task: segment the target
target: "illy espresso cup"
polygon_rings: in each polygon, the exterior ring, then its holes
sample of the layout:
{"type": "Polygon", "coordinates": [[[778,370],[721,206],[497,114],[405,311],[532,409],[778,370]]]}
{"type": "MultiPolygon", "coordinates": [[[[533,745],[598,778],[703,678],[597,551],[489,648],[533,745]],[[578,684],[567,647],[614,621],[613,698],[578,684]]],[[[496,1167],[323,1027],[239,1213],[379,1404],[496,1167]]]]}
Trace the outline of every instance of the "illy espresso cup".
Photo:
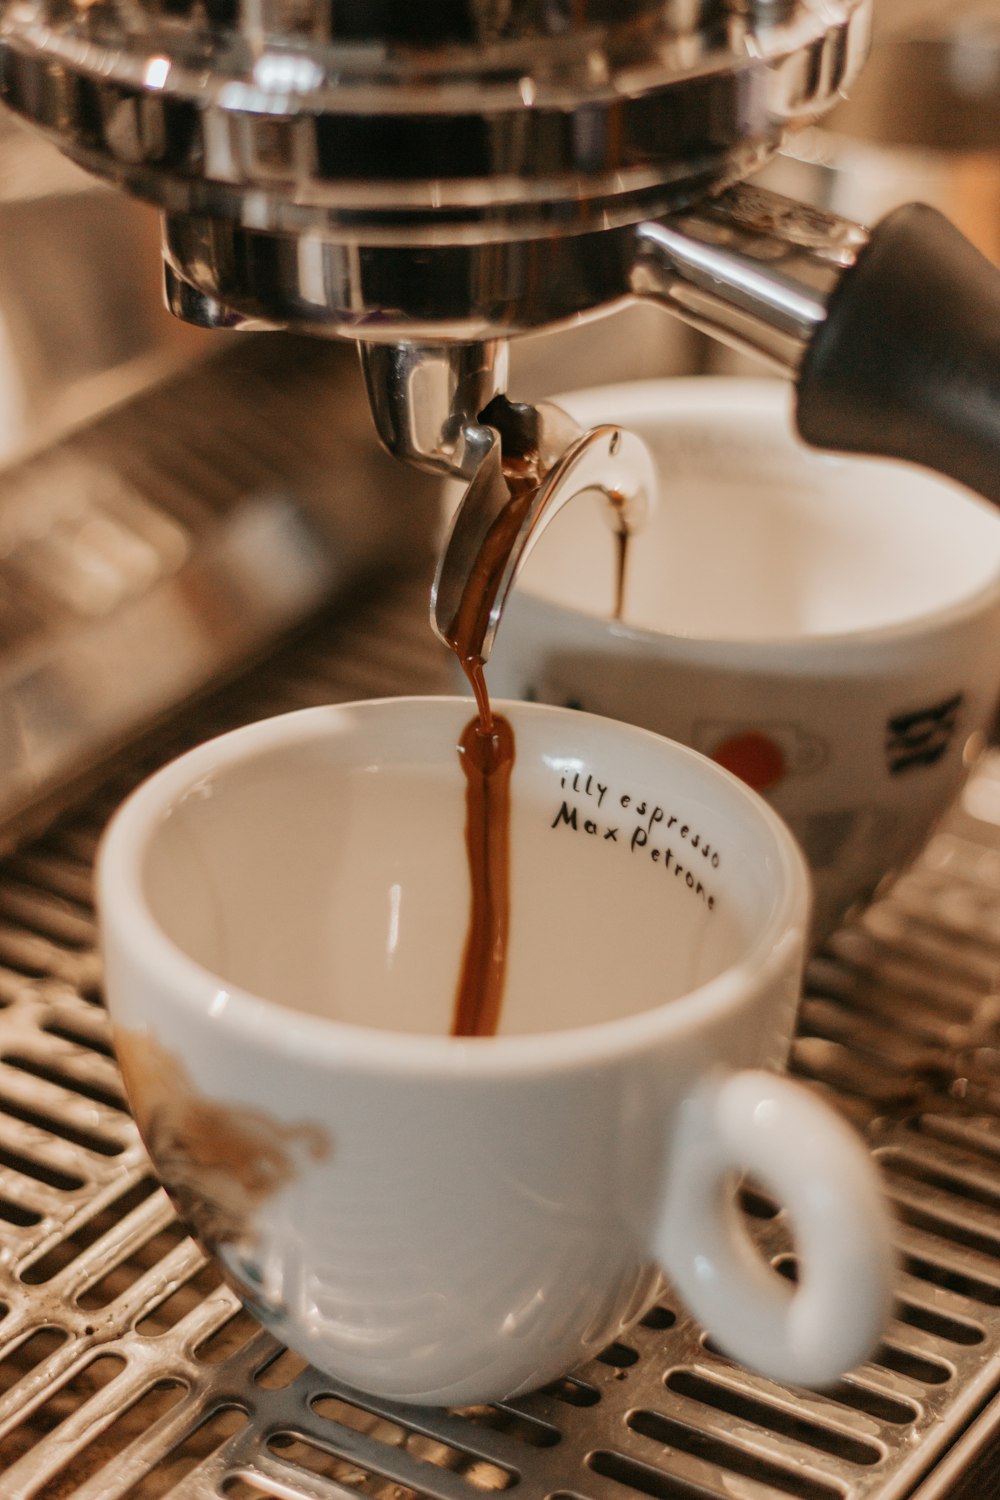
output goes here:
{"type": "Polygon", "coordinates": [[[867,1355],[887,1313],[891,1272],[886,1213],[869,1156],[850,1128],[807,1088],[782,1076],[798,1001],[808,910],[808,877],[798,848],[778,817],[737,779],[695,752],[633,727],[545,705],[499,704],[515,735],[509,832],[510,954],[496,1035],[452,1036],[456,988],[470,914],[463,777],[455,750],[470,710],[462,698],[385,700],[309,710],[248,726],[194,750],[152,777],[117,811],[100,851],[98,881],[108,1003],[128,1094],[153,1163],[179,1208],[263,1324],[318,1367],[357,1388],[402,1400],[442,1404],[500,1399],[544,1384],[605,1347],[648,1308],[664,1270],[696,1316],[731,1355],[785,1381],[825,1383],[867,1355]],[[795,1286],[759,1259],[735,1204],[741,1172],[767,1185],[788,1211],[800,1259],[795,1286]]]}
{"type": "Polygon", "coordinates": [[[638,382],[558,398],[585,427],[597,421],[620,421],[646,440],[658,469],[659,498],[652,516],[628,543],[623,610],[615,617],[618,553],[599,499],[581,495],[542,534],[508,600],[490,661],[490,688],[501,695],[573,706],[645,726],[703,751],[759,790],[788,822],[808,857],[814,880],[814,939],[821,938],[919,850],[931,827],[957,793],[992,721],[1000,682],[1000,514],[975,496],[909,466],[818,454],[792,435],[786,387],[779,381],[703,378],[638,382]]]}

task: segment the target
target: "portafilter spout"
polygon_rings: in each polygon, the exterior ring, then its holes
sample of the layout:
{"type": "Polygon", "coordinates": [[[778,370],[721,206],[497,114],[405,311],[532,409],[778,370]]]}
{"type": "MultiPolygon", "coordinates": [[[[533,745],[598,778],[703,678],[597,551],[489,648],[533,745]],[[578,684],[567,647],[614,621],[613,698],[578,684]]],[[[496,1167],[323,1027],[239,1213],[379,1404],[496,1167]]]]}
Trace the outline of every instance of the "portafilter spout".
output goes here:
{"type": "Polygon", "coordinates": [[[479,420],[479,414],[507,390],[507,342],[496,340],[485,343],[448,342],[383,344],[363,342],[359,345],[363,372],[375,426],[383,445],[397,458],[422,470],[471,480],[492,444],[479,420]]]}
{"type": "Polygon", "coordinates": [[[654,500],[656,479],[651,455],[641,438],[613,423],[583,431],[563,410],[549,403],[523,407],[498,396],[483,413],[479,430],[486,448],[457,509],[441,553],[432,590],[431,621],[438,636],[466,665],[480,666],[488,660],[507,597],[536,540],[566,504],[587,492],[602,497],[609,530],[624,539],[642,525],[654,500]]]}
{"type": "Polygon", "coordinates": [[[431,622],[440,639],[464,659],[482,664],[488,659],[507,596],[538,537],[558,512],[575,496],[591,491],[605,498],[610,531],[622,536],[641,526],[655,495],[654,463],[643,441],[613,423],[584,431],[568,413],[552,403],[527,404],[510,401],[506,393],[506,345],[497,344],[361,345],[361,357],[376,425],[383,443],[401,459],[417,467],[467,482],[439,558],[431,599],[431,622]]]}

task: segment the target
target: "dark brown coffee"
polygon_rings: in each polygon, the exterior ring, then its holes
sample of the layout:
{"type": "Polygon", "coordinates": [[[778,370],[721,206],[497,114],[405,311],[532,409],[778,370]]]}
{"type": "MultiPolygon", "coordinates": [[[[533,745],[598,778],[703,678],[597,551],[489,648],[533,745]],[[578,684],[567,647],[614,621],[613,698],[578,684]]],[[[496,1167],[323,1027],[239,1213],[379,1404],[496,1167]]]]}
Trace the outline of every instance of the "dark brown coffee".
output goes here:
{"type": "Polygon", "coordinates": [[[466,781],[466,843],[470,881],[470,918],[451,1031],[456,1036],[494,1035],[499,1023],[505,978],[510,912],[509,870],[510,782],[515,756],[515,737],[509,721],[493,714],[485,681],[483,648],[493,602],[541,476],[530,465],[504,466],[510,499],[487,534],[446,637],[474,691],[478,714],[465,726],[458,750],[466,781]]]}
{"type": "MultiPolygon", "coordinates": [[[[470,914],[461,974],[455,1000],[451,1034],[457,1036],[493,1036],[498,1029],[503,1000],[510,918],[510,781],[515,758],[515,735],[508,721],[492,712],[485,677],[483,647],[494,601],[542,474],[529,462],[507,459],[503,468],[510,498],[486,535],[447,636],[474,693],[478,713],[465,727],[458,748],[466,782],[466,844],[470,882],[470,914]]],[[[623,496],[608,495],[614,508],[617,549],[616,619],[622,616],[630,533],[623,496]]]]}
{"type": "Polygon", "coordinates": [[[627,517],[625,497],[615,492],[609,492],[607,497],[614,511],[614,518],[616,549],[615,559],[616,565],[613,615],[614,619],[619,621],[623,618],[631,528],[627,517]]]}
{"type": "Polygon", "coordinates": [[[503,1000],[510,915],[510,781],[515,751],[514,732],[508,720],[496,715],[489,732],[484,732],[479,715],[466,725],[459,744],[460,758],[466,778],[466,843],[470,885],[470,914],[460,980],[457,988],[451,1033],[457,1036],[485,1036],[497,1033],[503,1000]]]}

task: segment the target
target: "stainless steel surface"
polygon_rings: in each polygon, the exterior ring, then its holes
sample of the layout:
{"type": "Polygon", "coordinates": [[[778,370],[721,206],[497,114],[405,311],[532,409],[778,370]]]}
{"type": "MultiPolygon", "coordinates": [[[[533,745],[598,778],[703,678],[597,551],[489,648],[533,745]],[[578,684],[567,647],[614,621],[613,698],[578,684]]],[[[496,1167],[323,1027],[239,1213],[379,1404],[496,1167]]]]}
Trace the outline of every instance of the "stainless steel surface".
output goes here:
{"type": "MultiPolygon", "coordinates": [[[[657,229],[635,229],[737,180],[771,156],[789,127],[827,112],[856,76],[868,44],[871,0],[632,0],[626,5],[462,1],[440,8],[257,4],[109,3],[71,8],[56,0],[16,0],[0,12],[0,97],[22,117],[42,127],[75,161],[161,206],[168,304],[180,317],[206,328],[288,328],[348,335],[363,342],[372,409],[393,453],[470,477],[478,449],[463,448],[485,392],[502,338],[610,309],[633,294],[652,294],[702,327],[750,338],[750,323],[791,369],[805,331],[825,316],[825,295],[796,310],[789,273],[768,296],[762,257],[744,243],[736,296],[710,299],[703,220],[667,220],[657,229]]],[[[769,212],[772,243],[782,215],[769,212]]]]}
{"type": "MultiPolygon", "coordinates": [[[[698,331],[768,359],[782,373],[794,375],[815,331],[825,321],[830,297],[867,242],[867,231],[853,222],[745,184],[732,187],[708,205],[636,226],[630,291],[670,310],[698,331]]],[[[486,343],[362,343],[360,347],[371,408],[382,442],[397,458],[417,467],[469,480],[491,452],[491,441],[482,424],[484,409],[506,396],[508,363],[506,343],[496,340],[486,343]]],[[[510,447],[510,422],[502,434],[505,454],[524,455],[524,443],[510,447]]],[[[474,489],[485,496],[491,492],[491,476],[484,474],[474,489]]],[[[545,421],[541,408],[531,418],[537,425],[545,421]]],[[[560,454],[577,432],[552,451],[560,454]]]]}
{"type": "MultiPolygon", "coordinates": [[[[736,185],[707,205],[632,226],[627,235],[568,236],[545,242],[548,257],[576,256],[585,239],[588,268],[601,274],[613,268],[614,296],[631,292],[677,314],[694,329],[764,357],[783,374],[795,374],[843,273],[850,269],[867,240],[867,231],[852,222],[796,203],[754,186],[736,185]]],[[[470,479],[491,445],[480,424],[483,409],[506,394],[508,355],[504,335],[510,331],[509,308],[489,330],[490,338],[469,342],[460,324],[450,317],[432,327],[438,338],[426,343],[394,319],[389,299],[413,292],[412,268],[398,267],[383,291],[382,311],[359,341],[367,388],[377,431],[388,450],[403,461],[422,469],[470,479]]],[[[235,316],[230,306],[193,290],[187,279],[167,275],[174,311],[215,327],[267,327],[277,304],[270,300],[250,317],[235,316]]],[[[576,282],[570,266],[530,267],[525,285],[544,323],[564,313],[553,301],[576,282]]],[[[469,309],[466,284],[455,272],[450,250],[423,257],[420,284],[430,286],[437,300],[439,283],[462,298],[463,318],[469,309]]],[[[200,255],[232,227],[213,222],[196,230],[200,255]]],[[[483,268],[482,286],[490,292],[510,283],[494,262],[483,268]]],[[[225,261],[246,271],[247,256],[231,246],[225,261]]],[[[298,242],[296,263],[301,270],[311,253],[305,237],[298,242]]],[[[312,321],[290,312],[279,320],[310,328],[312,321]]],[[[174,261],[173,223],[167,226],[168,266],[174,261]]],[[[602,300],[591,282],[584,309],[602,300]]],[[[324,270],[315,283],[328,292],[331,284],[324,270]]]]}
{"type": "Polygon", "coordinates": [[[217,349],[217,341],[177,322],[160,304],[161,261],[157,215],[152,208],[113,191],[76,167],[49,142],[5,111],[0,112],[0,463],[7,464],[64,437],[66,433],[217,349]]]}
{"type": "MultiPolygon", "coordinates": [[[[538,1396],[499,1406],[452,1412],[395,1408],[336,1387],[258,1331],[176,1220],[153,1180],[123,1103],[101,1003],[89,885],[93,847],[106,817],[133,778],[186,743],[259,713],[373,693],[437,690],[445,667],[424,620],[426,580],[422,572],[353,613],[331,618],[285,656],[174,727],[119,779],[38,843],[0,868],[0,1494],[16,1500],[343,1500],[360,1493],[386,1500],[468,1500],[484,1490],[515,1488],[531,1500],[573,1496],[591,1500],[904,1500],[981,1500],[996,1487],[992,1453],[1000,1378],[1000,1088],[996,1061],[1000,1032],[1000,760],[987,759],[958,807],[909,874],[857,924],[839,933],[812,969],[794,1066],[865,1132],[896,1206],[901,1267],[896,1318],[874,1360],[823,1393],[787,1389],[746,1374],[710,1349],[667,1291],[648,1319],[590,1365],[538,1396]]],[[[755,1189],[745,1204],[764,1248],[788,1265],[784,1220],[755,1189]]]]}
{"type": "Polygon", "coordinates": [[[386,448],[402,461],[430,472],[470,479],[491,444],[479,427],[480,414],[495,397],[507,394],[508,350],[504,341],[485,344],[446,343],[389,345],[362,343],[359,350],[376,430],[386,448]]]}
{"type": "Polygon", "coordinates": [[[868,239],[867,232],[855,223],[749,185],[737,185],[707,205],[637,228],[638,252],[632,275],[633,292],[661,303],[697,329],[739,349],[763,357],[784,374],[796,374],[813,335],[826,319],[829,302],[844,272],[853,265],[868,239]]]}
{"type": "Polygon", "coordinates": [[[351,351],[316,341],[238,336],[214,357],[156,386],[0,473],[0,848],[8,848],[50,815],[72,788],[157,720],[199,691],[246,666],[336,593],[343,594],[422,547],[429,554],[438,516],[433,485],[384,458],[371,438],[363,387],[351,351]]]}
{"type": "Polygon", "coordinates": [[[47,128],[84,164],[175,211],[229,220],[258,231],[321,229],[350,243],[450,243],[526,237],[572,214],[577,229],[635,221],[676,201],[676,181],[732,176],[731,160],[770,150],[785,124],[829,107],[860,66],[868,36],[868,0],[790,0],[781,7],[714,0],[539,6],[532,0],[422,7],[302,4],[204,9],[193,4],[116,3],[73,10],[53,0],[17,0],[3,9],[4,95],[17,110],[47,128]]]}
{"type": "Polygon", "coordinates": [[[0,849],[22,838],[136,734],[195,692],[247,665],[329,596],[358,586],[369,568],[387,566],[428,541],[437,523],[437,502],[430,483],[383,458],[372,439],[363,385],[352,350],[315,341],[210,337],[186,328],[157,306],[160,260],[156,212],[86,176],[40,136],[5,113],[0,120],[0,849]]]}
{"type": "Polygon", "coordinates": [[[992,1493],[1000,1464],[1000,1406],[994,1401],[977,1415],[953,1447],[944,1456],[913,1494],[910,1500],[983,1500],[992,1493]]]}
{"type": "Polygon", "coordinates": [[[455,512],[438,561],[431,593],[431,624],[443,643],[460,651],[467,645],[461,620],[475,620],[478,650],[473,660],[488,661],[507,598],[531,550],[551,520],[571,501],[588,492],[604,496],[609,530],[625,536],[642,528],[657,492],[654,461],[642,439],[620,427],[606,424],[584,432],[566,412],[548,403],[520,407],[496,397],[484,414],[485,426],[467,428],[466,451],[477,455],[469,484],[455,512]],[[521,497],[517,529],[498,550],[491,549],[489,537],[503,527],[514,494],[508,479],[514,479],[521,497]],[[530,495],[525,490],[526,478],[533,486],[530,495]]]}
{"type": "Polygon", "coordinates": [[[370,404],[383,445],[396,457],[414,467],[468,481],[442,549],[431,592],[430,622],[445,645],[450,643],[464,605],[481,621],[478,660],[488,660],[507,596],[536,539],[567,502],[589,489],[606,494],[612,528],[621,530],[641,525],[656,490],[654,466],[643,441],[615,426],[586,433],[564,411],[549,403],[513,403],[506,396],[507,344],[496,342],[487,344],[361,344],[360,351],[370,404]],[[521,491],[527,478],[534,480],[535,492],[523,513],[516,536],[510,535],[500,569],[486,549],[512,498],[507,479],[514,476],[521,491]]]}
{"type": "Polygon", "coordinates": [[[382,341],[444,337],[473,342],[566,319],[620,299],[627,291],[631,225],[742,176],[772,153],[788,125],[824,113],[855,77],[866,50],[871,0],[679,1],[615,6],[457,3],[446,8],[287,6],[104,5],[70,8],[55,0],[18,0],[2,10],[0,94],[15,111],[45,128],[77,161],[163,207],[172,304],[207,326],[288,325],[382,341]]]}

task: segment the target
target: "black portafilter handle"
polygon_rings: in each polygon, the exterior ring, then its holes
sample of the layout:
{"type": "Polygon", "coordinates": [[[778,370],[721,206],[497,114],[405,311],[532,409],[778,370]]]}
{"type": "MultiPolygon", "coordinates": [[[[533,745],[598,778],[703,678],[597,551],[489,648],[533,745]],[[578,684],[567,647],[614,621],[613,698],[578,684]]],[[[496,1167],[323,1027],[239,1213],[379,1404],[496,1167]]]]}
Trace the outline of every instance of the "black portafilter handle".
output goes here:
{"type": "Polygon", "coordinates": [[[908,460],[946,475],[1000,505],[1000,271],[936,210],[919,203],[896,210],[875,227],[856,261],[833,292],[825,319],[810,340],[797,377],[797,427],[805,442],[818,447],[908,460]]]}

